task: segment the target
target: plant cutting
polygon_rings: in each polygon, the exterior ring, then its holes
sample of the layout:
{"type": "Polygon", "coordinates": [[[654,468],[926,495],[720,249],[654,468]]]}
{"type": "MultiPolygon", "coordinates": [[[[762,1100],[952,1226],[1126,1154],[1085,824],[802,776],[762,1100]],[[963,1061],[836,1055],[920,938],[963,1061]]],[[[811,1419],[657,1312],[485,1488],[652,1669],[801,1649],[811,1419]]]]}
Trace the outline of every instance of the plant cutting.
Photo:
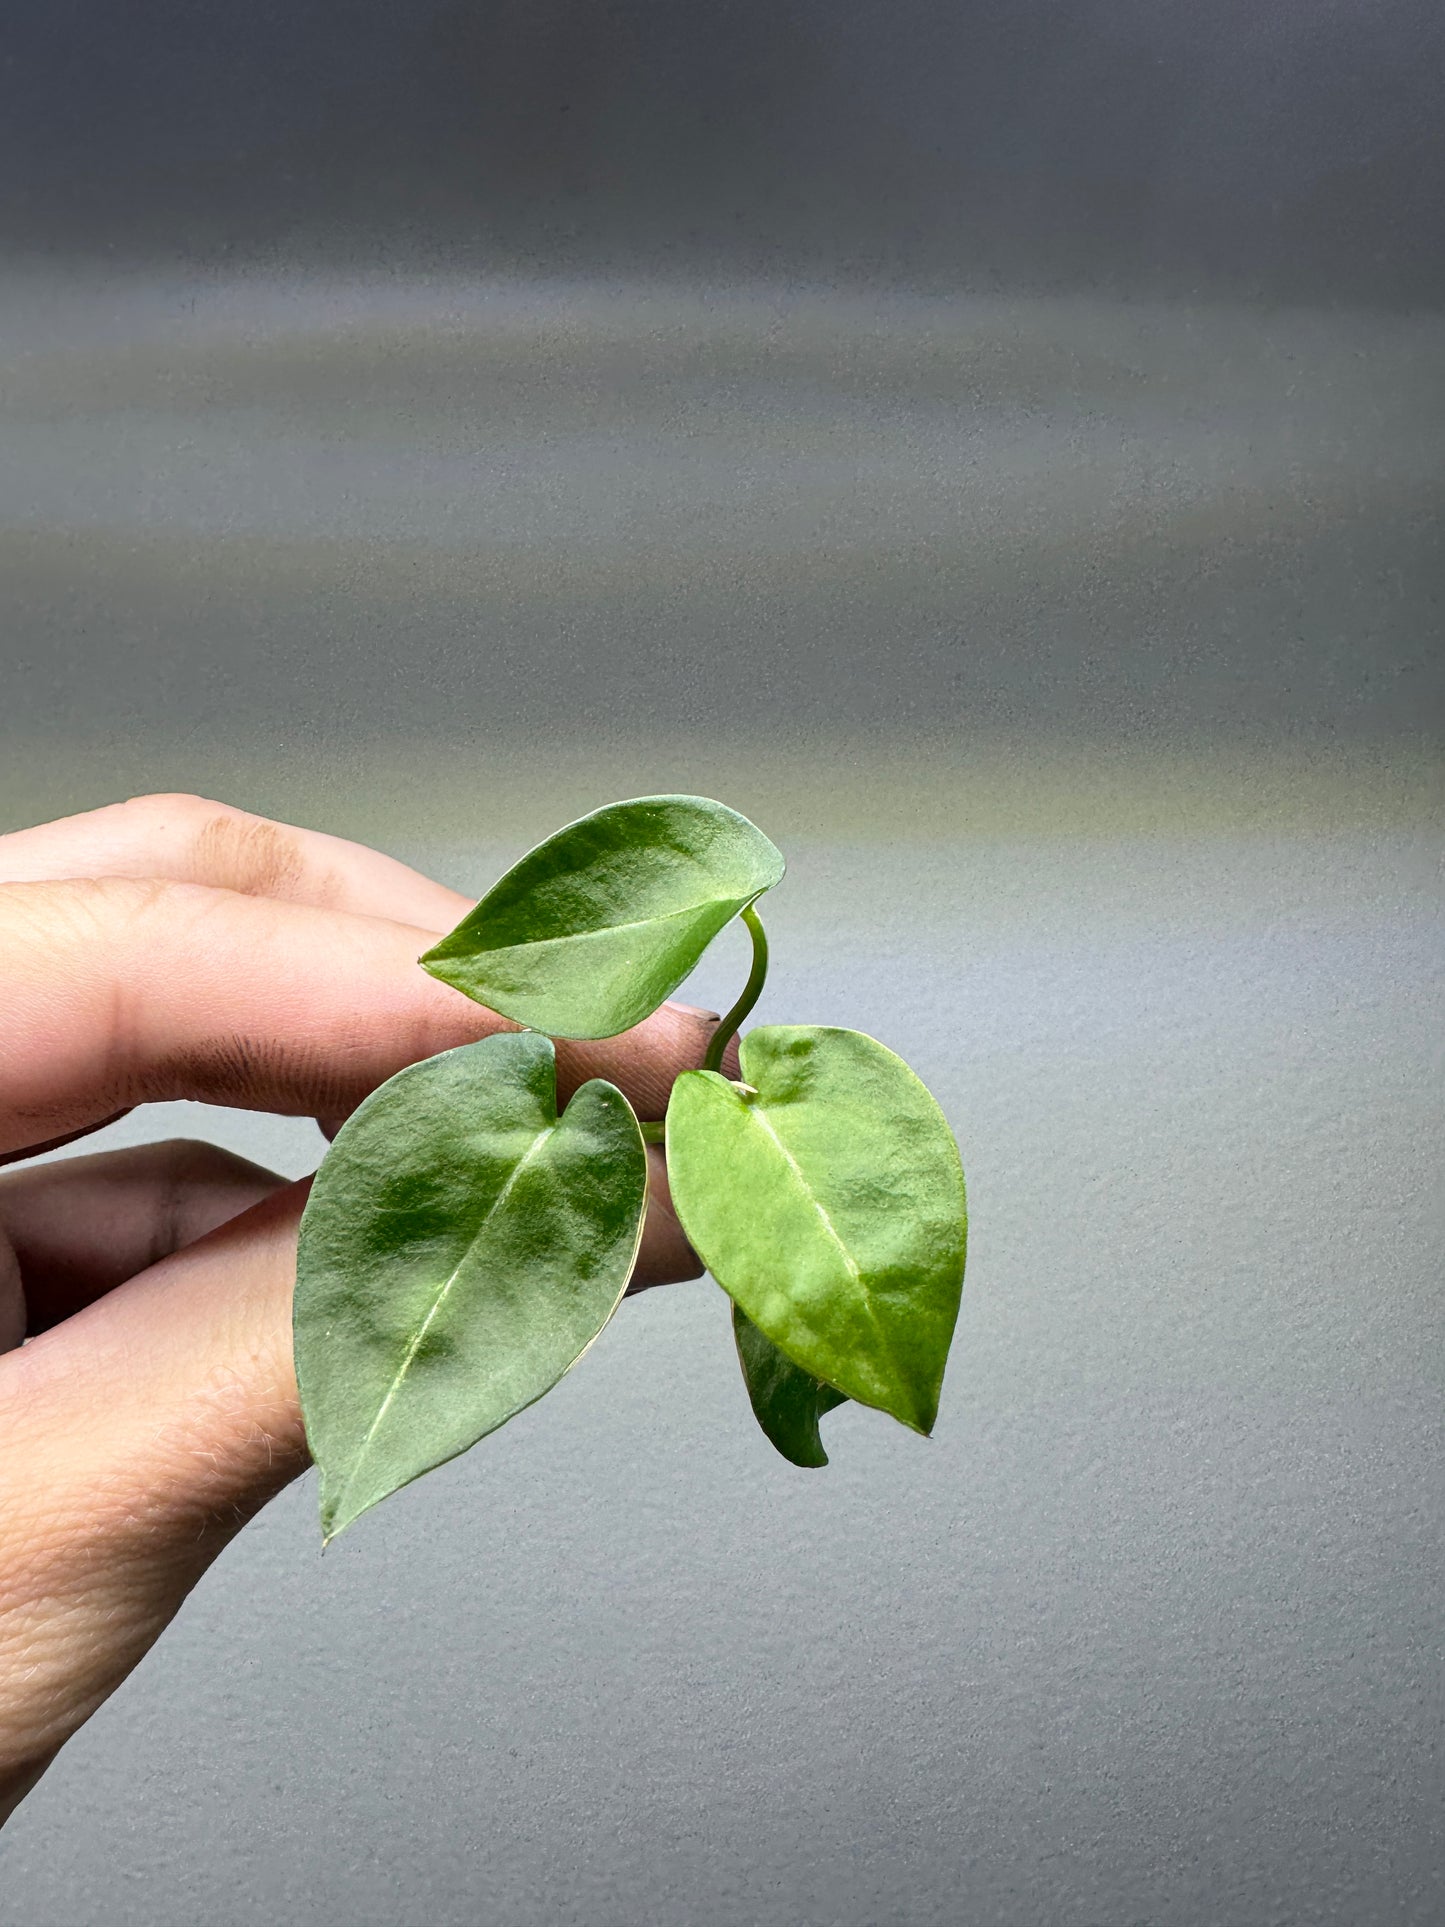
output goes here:
{"type": "Polygon", "coordinates": [[[782,854],[749,819],[711,799],[666,794],[611,804],[563,828],[524,856],[419,963],[434,976],[522,1027],[411,1064],[376,1090],[340,1129],[317,1174],[301,1224],[295,1302],[295,1361],[326,1541],[391,1492],[464,1451],[548,1392],[592,1345],[620,1303],[638,1253],[647,1198],[647,1142],[663,1142],[674,1211],[688,1239],[731,1302],[736,1349],[752,1410],[774,1447],[797,1466],[826,1465],[818,1420],[846,1399],[879,1409],[924,1436],[933,1428],[964,1275],[967,1212],[959,1149],[937,1103],[902,1059],[862,1032],[824,1025],[761,1025],[739,1039],[739,1080],[723,1074],[723,1057],[763,991],[769,950],[757,903],[785,872],[782,854]],[[640,1121],[622,1092],[601,1078],[585,1083],[558,1113],[553,1039],[607,1038],[640,1023],[680,986],[721,930],[738,918],[753,939],[752,969],[741,995],[715,1031],[703,1066],[675,1079],[663,1120],[640,1121]]]}

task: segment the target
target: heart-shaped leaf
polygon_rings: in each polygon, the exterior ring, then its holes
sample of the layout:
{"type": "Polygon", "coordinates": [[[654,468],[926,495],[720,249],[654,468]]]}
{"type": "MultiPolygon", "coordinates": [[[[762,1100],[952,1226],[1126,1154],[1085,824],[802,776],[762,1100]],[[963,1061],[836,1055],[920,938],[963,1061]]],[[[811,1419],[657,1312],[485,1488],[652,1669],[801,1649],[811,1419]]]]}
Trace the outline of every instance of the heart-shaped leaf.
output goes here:
{"type": "Polygon", "coordinates": [[[781,878],[785,865],[779,850],[748,819],[714,800],[665,794],[610,805],[560,830],[519,861],[452,932],[420,958],[428,972],[505,1016],[563,1038],[595,1038],[613,1035],[642,1021],[676,989],[723,926],[781,878]]]}
{"type": "Polygon", "coordinates": [[[646,1196],[646,1155],[637,1121],[621,1091],[599,1079],[583,1085],[558,1119],[553,1044],[540,1034],[500,1034],[412,1064],[375,1091],[342,1127],[317,1175],[301,1224],[295,1304],[295,1360],[310,1448],[320,1471],[322,1530],[327,1539],[397,1488],[460,1453],[548,1391],[595,1340],[622,1296],[639,1247],[646,1196]]]}
{"type": "Polygon", "coordinates": [[[936,1101],[901,1059],[871,1038],[849,1029],[775,1025],[751,1031],[740,1045],[743,1089],[710,1070],[686,1072],[674,1084],[667,1115],[666,1146],[672,1203],[687,1236],[714,1276],[755,1325],[802,1371],[926,1434],[932,1428],[960,1298],[966,1247],[965,1191],[957,1146],[936,1101]]]}
{"type": "Polygon", "coordinates": [[[759,1426],[782,1456],[800,1467],[823,1467],[829,1462],[818,1427],[821,1416],[846,1401],[843,1394],[800,1369],[734,1304],[732,1309],[734,1336],[748,1396],[759,1426]]]}

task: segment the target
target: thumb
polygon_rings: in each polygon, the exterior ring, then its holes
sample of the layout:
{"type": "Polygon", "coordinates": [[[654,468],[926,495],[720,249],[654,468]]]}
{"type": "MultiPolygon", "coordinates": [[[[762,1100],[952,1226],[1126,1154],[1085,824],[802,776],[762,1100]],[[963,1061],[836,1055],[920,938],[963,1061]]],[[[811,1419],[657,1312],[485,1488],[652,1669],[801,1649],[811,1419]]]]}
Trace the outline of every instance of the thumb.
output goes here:
{"type": "Polygon", "coordinates": [[[216,1555],[247,1519],[309,1463],[290,1350],[296,1230],[308,1185],[287,1186],[0,1361],[0,1817],[53,1753],[98,1707],[149,1649],[216,1555]]]}

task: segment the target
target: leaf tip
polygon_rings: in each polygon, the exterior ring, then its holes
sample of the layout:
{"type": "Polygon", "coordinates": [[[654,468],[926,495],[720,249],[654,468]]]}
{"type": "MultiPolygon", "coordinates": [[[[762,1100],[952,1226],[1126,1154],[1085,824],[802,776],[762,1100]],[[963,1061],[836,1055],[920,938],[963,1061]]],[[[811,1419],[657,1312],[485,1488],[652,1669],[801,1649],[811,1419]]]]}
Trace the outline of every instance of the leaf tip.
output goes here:
{"type": "Polygon", "coordinates": [[[815,1431],[813,1439],[804,1440],[778,1435],[762,1423],[760,1418],[760,1426],[774,1451],[790,1464],[800,1469],[821,1469],[830,1463],[827,1453],[815,1431]]]}
{"type": "Polygon", "coordinates": [[[329,1518],[324,1516],[321,1524],[322,1538],[322,1552],[324,1553],[347,1528],[354,1523],[359,1514],[353,1513],[339,1518],[333,1514],[329,1518]]]}
{"type": "Polygon", "coordinates": [[[319,1511],[319,1521],[322,1538],[322,1549],[323,1553],[348,1526],[352,1524],[358,1515],[356,1511],[346,1512],[340,1500],[323,1493],[319,1511]]]}
{"type": "Polygon", "coordinates": [[[931,1439],[939,1410],[937,1396],[926,1393],[916,1399],[895,1388],[894,1396],[885,1401],[879,1401],[880,1408],[899,1423],[921,1437],[931,1439]]]}

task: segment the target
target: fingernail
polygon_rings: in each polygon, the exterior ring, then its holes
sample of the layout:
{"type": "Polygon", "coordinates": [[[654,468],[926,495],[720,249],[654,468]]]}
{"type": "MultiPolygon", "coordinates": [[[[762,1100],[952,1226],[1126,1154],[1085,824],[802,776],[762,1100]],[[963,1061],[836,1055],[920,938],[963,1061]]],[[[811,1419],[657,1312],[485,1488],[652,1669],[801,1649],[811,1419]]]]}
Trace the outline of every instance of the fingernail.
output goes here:
{"type": "Polygon", "coordinates": [[[706,1022],[715,1023],[720,1021],[721,1013],[669,999],[668,1007],[683,1014],[706,1022]]]}

